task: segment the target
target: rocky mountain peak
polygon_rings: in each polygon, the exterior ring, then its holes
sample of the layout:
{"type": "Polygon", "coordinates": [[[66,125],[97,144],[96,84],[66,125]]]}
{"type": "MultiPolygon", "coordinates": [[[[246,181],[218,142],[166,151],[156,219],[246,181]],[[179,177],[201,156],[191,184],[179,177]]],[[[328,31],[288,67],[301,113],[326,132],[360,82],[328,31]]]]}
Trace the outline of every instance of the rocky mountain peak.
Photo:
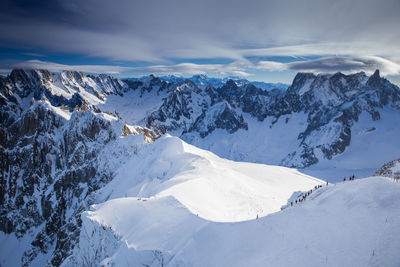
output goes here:
{"type": "Polygon", "coordinates": [[[220,96],[225,97],[233,96],[238,94],[239,92],[239,88],[235,82],[231,79],[229,79],[223,86],[219,88],[219,90],[220,96]]]}
{"type": "Polygon", "coordinates": [[[22,69],[13,69],[10,74],[9,76],[12,82],[15,83],[20,83],[23,85],[33,85],[38,83],[41,81],[50,81],[51,79],[51,74],[46,70],[23,69],[22,69]]]}
{"type": "Polygon", "coordinates": [[[62,72],[62,76],[70,80],[75,81],[80,84],[84,83],[83,82],[83,78],[86,76],[81,72],[77,71],[73,71],[67,70],[69,71],[64,71],[62,72]]]}
{"type": "Polygon", "coordinates": [[[229,79],[223,87],[228,88],[234,89],[234,90],[238,88],[237,84],[231,79],[229,79]]]}
{"type": "Polygon", "coordinates": [[[306,86],[308,83],[308,86],[311,82],[309,81],[314,81],[317,76],[312,73],[304,73],[301,72],[297,73],[292,83],[292,85],[286,90],[290,93],[298,94],[302,92],[300,90],[306,86]]]}
{"type": "Polygon", "coordinates": [[[374,74],[370,76],[367,82],[367,85],[373,87],[378,87],[381,83],[381,79],[379,70],[377,69],[374,73],[374,74]]]}

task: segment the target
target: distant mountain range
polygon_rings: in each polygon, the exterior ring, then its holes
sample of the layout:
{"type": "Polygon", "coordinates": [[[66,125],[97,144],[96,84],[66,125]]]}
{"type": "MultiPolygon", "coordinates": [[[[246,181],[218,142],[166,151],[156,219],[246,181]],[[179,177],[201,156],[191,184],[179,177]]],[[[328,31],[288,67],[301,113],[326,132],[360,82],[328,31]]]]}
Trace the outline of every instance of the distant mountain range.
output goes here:
{"type": "MultiPolygon", "coordinates": [[[[212,85],[213,87],[218,88],[224,85],[228,80],[232,80],[239,85],[252,84],[261,89],[266,90],[271,90],[276,89],[285,90],[289,85],[282,83],[270,83],[255,81],[249,81],[245,79],[235,76],[230,76],[222,78],[212,78],[202,74],[200,75],[194,75],[190,78],[186,78],[172,75],[158,77],[163,81],[171,83],[182,83],[186,80],[189,80],[195,83],[198,87],[203,88],[208,85],[212,85]]],[[[127,80],[136,81],[143,81],[148,80],[149,76],[144,76],[139,78],[130,78],[127,80]]],[[[150,74],[150,77],[157,77],[155,76],[150,74]]]]}

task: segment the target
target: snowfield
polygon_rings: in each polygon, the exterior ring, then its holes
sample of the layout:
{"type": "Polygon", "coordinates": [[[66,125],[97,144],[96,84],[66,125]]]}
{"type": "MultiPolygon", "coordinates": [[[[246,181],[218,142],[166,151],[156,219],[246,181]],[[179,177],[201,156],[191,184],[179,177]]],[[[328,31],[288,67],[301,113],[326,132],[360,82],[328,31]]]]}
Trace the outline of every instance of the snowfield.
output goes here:
{"type": "Polygon", "coordinates": [[[152,198],[160,198],[170,196],[176,199],[192,212],[209,221],[230,222],[249,220],[278,211],[287,201],[295,191],[306,191],[324,182],[318,179],[302,174],[296,170],[284,167],[232,161],[220,158],[212,153],[195,147],[186,143],[179,138],[167,135],[152,143],[140,153],[134,156],[118,170],[115,178],[99,192],[98,204],[110,199],[125,197],[152,198]]]}
{"type": "Polygon", "coordinates": [[[152,144],[126,162],[112,182],[98,192],[98,204],[82,215],[83,224],[79,244],[75,247],[73,255],[64,262],[63,266],[89,265],[120,266],[400,266],[400,255],[396,252],[400,246],[400,201],[400,185],[382,177],[374,177],[326,186],[324,182],[291,169],[257,164],[232,162],[187,144],[178,138],[166,136],[152,144]],[[279,211],[291,196],[298,195],[300,191],[307,191],[321,183],[323,187],[313,191],[304,202],[279,211]]]}

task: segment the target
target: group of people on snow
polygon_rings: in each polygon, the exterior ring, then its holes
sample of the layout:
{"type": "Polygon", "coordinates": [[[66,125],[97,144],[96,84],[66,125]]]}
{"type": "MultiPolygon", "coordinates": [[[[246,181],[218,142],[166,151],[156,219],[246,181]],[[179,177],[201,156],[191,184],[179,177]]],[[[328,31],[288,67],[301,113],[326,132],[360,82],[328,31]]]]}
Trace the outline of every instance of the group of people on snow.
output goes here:
{"type": "MultiPolygon", "coordinates": [[[[355,179],[355,176],[353,175],[349,177],[348,180],[351,181],[355,179]]],[[[344,177],[343,181],[345,182],[346,181],[346,177],[344,177]]]]}

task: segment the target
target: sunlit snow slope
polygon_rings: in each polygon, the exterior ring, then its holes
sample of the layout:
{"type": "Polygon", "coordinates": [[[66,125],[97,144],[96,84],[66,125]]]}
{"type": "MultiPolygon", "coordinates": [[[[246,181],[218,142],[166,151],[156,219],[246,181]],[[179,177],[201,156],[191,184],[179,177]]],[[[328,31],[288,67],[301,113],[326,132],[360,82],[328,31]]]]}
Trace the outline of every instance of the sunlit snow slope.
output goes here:
{"type": "Polygon", "coordinates": [[[400,184],[383,177],[374,177],[327,186],[316,190],[302,203],[273,214],[246,222],[226,223],[211,222],[201,218],[192,213],[172,196],[141,199],[131,197],[114,199],[94,207],[94,211],[88,212],[83,216],[83,230],[81,234],[79,246],[75,249],[73,256],[67,259],[65,266],[77,265],[83,261],[111,266],[298,266],[399,266],[400,227],[400,184]]]}
{"type": "Polygon", "coordinates": [[[100,191],[99,203],[109,199],[125,197],[158,198],[170,196],[176,199],[192,212],[207,220],[229,222],[253,219],[257,216],[263,216],[280,210],[281,206],[286,204],[291,195],[296,191],[303,191],[308,190],[323,182],[318,179],[302,174],[296,170],[289,168],[250,163],[238,162],[222,159],[210,152],[200,149],[188,144],[176,137],[166,136],[151,144],[144,151],[133,157],[121,168],[117,172],[116,178],[100,191]]]}

